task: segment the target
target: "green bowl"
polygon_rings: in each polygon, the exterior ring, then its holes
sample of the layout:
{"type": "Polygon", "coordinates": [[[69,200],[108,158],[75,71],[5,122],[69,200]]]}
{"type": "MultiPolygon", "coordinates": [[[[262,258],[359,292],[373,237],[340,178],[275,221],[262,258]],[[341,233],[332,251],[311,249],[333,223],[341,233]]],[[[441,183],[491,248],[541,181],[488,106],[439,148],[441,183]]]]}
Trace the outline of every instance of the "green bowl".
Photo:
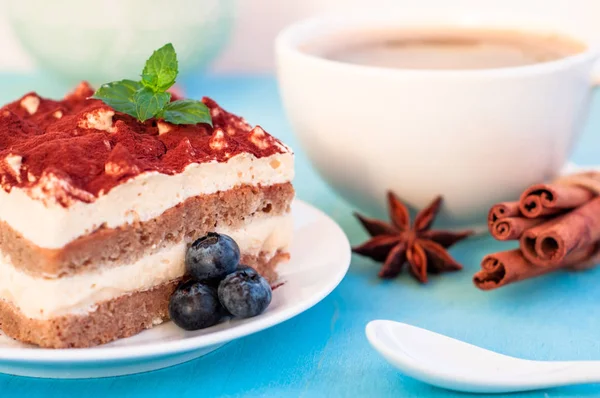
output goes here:
{"type": "Polygon", "coordinates": [[[235,0],[171,0],[167,1],[145,0],[106,0],[93,2],[76,0],[7,0],[9,22],[23,46],[36,61],[42,71],[50,71],[70,85],[86,79],[95,85],[125,78],[136,78],[141,72],[145,61],[153,51],[168,42],[173,43],[177,52],[181,74],[201,73],[228,43],[235,16],[235,0]]]}

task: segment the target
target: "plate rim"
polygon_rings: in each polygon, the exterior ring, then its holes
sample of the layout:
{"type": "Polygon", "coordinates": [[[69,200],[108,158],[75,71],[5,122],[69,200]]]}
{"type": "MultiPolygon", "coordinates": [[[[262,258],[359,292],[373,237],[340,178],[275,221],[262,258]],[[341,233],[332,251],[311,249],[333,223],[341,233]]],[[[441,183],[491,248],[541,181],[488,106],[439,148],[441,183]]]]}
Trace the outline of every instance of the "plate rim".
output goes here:
{"type": "Polygon", "coordinates": [[[295,198],[291,207],[300,207],[316,213],[318,217],[329,223],[340,241],[340,254],[343,250],[344,256],[339,259],[340,268],[333,278],[327,283],[319,293],[298,304],[294,304],[279,313],[263,319],[203,335],[180,339],[166,341],[153,344],[142,344],[130,347],[119,346],[102,348],[97,347],[87,348],[66,348],[60,349],[44,348],[0,347],[0,361],[34,361],[38,363],[82,363],[94,361],[113,361],[149,358],[170,354],[179,354],[232,341],[267,329],[286,321],[308,310],[320,302],[332,292],[341,282],[349,270],[351,259],[351,247],[347,236],[340,226],[328,215],[316,207],[302,200],[295,198]]]}

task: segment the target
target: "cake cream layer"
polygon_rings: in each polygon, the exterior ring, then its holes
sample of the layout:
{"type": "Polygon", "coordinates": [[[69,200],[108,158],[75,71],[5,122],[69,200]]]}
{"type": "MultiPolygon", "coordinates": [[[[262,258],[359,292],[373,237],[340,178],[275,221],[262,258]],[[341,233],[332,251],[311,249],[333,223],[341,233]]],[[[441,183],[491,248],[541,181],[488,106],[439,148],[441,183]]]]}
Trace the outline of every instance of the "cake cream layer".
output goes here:
{"type": "Polygon", "coordinates": [[[44,193],[63,184],[61,180],[48,173],[42,185],[38,184],[35,188],[24,188],[14,187],[8,192],[0,189],[0,219],[26,239],[40,248],[57,249],[100,228],[115,228],[123,225],[150,220],[189,198],[229,190],[242,185],[266,186],[290,182],[293,178],[293,153],[277,153],[270,156],[258,158],[248,153],[241,153],[224,162],[191,163],[181,173],[170,175],[154,172],[143,173],[117,186],[90,203],[78,201],[67,207],[52,200],[44,193]]]}
{"type": "MultiPolygon", "coordinates": [[[[147,290],[159,285],[181,277],[184,273],[184,259],[187,245],[184,241],[170,246],[130,264],[111,268],[101,268],[94,271],[56,279],[49,279],[32,276],[17,269],[13,266],[8,256],[2,256],[0,262],[0,298],[13,305],[26,317],[40,319],[47,319],[68,314],[77,314],[86,313],[93,310],[96,303],[103,302],[133,292],[147,290]]],[[[238,229],[217,228],[217,231],[231,236],[238,244],[244,256],[262,256],[265,261],[279,252],[285,252],[291,240],[293,225],[291,214],[276,216],[260,216],[238,229]]]]}
{"type": "Polygon", "coordinates": [[[265,186],[243,185],[230,190],[192,197],[163,212],[160,216],[144,222],[137,221],[114,228],[102,227],[95,231],[74,241],[59,249],[47,249],[39,247],[30,242],[4,222],[0,222],[0,250],[10,257],[14,267],[35,276],[57,278],[102,268],[116,267],[125,264],[130,264],[173,244],[183,242],[189,243],[216,228],[239,229],[257,216],[264,215],[276,216],[288,213],[294,196],[294,189],[290,183],[265,186]]]}
{"type": "MultiPolygon", "coordinates": [[[[26,316],[10,302],[0,300],[0,326],[4,334],[17,340],[49,348],[61,348],[90,347],[133,335],[168,320],[168,305],[170,297],[182,277],[145,290],[129,293],[94,305],[91,312],[72,313],[46,319],[32,318],[26,316]]],[[[242,254],[242,263],[250,265],[273,284],[276,280],[275,268],[278,264],[289,259],[289,253],[278,250],[275,254],[264,252],[256,256],[242,254]]]]}
{"type": "MultiPolygon", "coordinates": [[[[181,279],[177,279],[154,287],[148,290],[139,291],[95,304],[92,312],[63,315],[47,319],[31,318],[26,316],[9,302],[0,300],[0,324],[3,332],[8,336],[23,342],[36,344],[43,347],[58,348],[90,347],[133,335],[161,323],[169,318],[168,313],[169,298],[181,279]]],[[[277,264],[290,258],[288,253],[279,251],[274,254],[270,253],[262,253],[258,256],[242,255],[243,264],[251,264],[259,273],[268,277],[274,283],[274,269],[277,264]]]]}

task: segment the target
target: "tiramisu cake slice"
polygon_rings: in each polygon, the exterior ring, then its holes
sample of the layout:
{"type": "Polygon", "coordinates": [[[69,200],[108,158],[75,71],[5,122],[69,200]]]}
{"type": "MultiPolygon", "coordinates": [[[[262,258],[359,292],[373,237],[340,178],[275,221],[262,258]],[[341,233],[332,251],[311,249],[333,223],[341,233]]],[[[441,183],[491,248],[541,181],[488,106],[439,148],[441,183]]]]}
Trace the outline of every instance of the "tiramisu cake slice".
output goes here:
{"type": "Polygon", "coordinates": [[[213,124],[170,124],[155,118],[142,122],[91,97],[93,90],[83,83],[63,100],[55,101],[30,93],[0,109],[0,327],[9,337],[46,347],[87,347],[134,334],[167,320],[169,297],[184,274],[184,258],[190,242],[212,231],[227,234],[235,240],[241,249],[241,263],[252,266],[272,281],[276,264],[287,258],[292,226],[290,207],[294,192],[291,182],[293,175],[293,155],[290,149],[259,127],[252,127],[241,118],[228,113],[207,97],[202,102],[209,108],[213,124]]]}

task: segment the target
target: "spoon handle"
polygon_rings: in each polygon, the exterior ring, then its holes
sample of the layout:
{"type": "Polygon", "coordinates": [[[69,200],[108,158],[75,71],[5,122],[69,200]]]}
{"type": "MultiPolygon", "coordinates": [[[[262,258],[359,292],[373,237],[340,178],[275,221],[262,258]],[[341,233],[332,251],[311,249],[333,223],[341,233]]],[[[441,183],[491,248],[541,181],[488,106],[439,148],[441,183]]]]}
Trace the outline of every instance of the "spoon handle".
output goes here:
{"type": "Polygon", "coordinates": [[[539,368],[540,372],[535,376],[531,375],[531,382],[535,384],[535,379],[539,377],[538,382],[545,387],[550,387],[568,385],[593,383],[600,382],[600,361],[559,361],[542,363],[545,369],[539,368]]]}

